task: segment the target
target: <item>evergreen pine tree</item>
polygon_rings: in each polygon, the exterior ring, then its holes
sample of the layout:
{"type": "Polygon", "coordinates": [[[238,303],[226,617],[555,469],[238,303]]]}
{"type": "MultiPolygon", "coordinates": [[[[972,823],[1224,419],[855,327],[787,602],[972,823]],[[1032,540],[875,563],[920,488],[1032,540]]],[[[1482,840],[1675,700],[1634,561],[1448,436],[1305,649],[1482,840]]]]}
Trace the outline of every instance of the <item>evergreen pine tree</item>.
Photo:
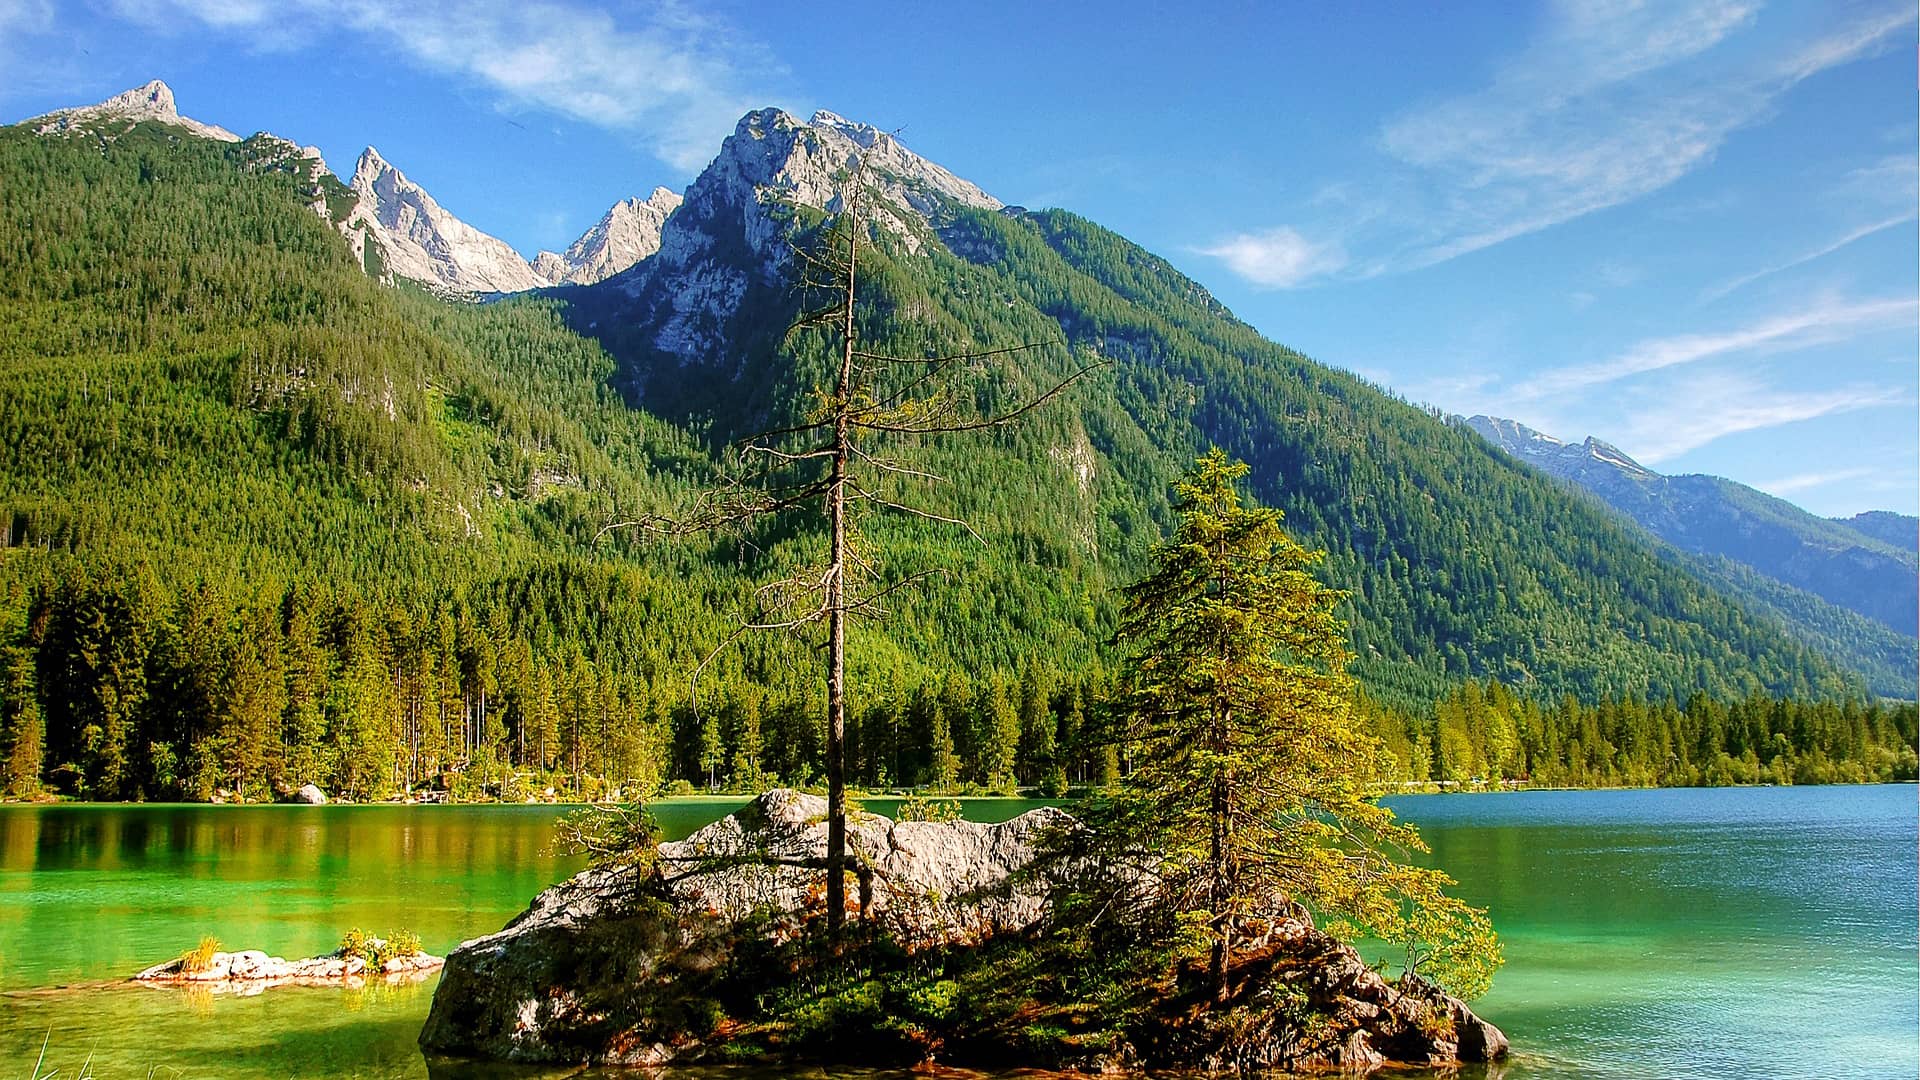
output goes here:
{"type": "Polygon", "coordinates": [[[0,795],[16,798],[32,797],[40,792],[44,761],[45,727],[39,703],[31,650],[22,645],[5,650],[0,695],[0,795]]]}
{"type": "Polygon", "coordinates": [[[1375,778],[1385,775],[1382,746],[1356,722],[1344,627],[1334,613],[1342,597],[1312,576],[1321,554],[1299,546],[1280,528],[1278,511],[1244,506],[1236,486],[1248,468],[1215,449],[1177,486],[1179,522],[1172,540],[1155,551],[1151,574],[1128,587],[1119,638],[1129,649],[1121,697],[1133,767],[1120,798],[1137,834],[1127,838],[1135,850],[1158,854],[1162,884],[1153,901],[1203,920],[1210,943],[1209,983],[1216,1000],[1226,1000],[1236,943],[1249,925],[1275,915],[1275,902],[1300,902],[1409,944],[1410,959],[1429,960],[1462,993],[1481,991],[1499,957],[1483,912],[1466,908],[1440,891],[1451,881],[1438,871],[1404,865],[1383,854],[1386,848],[1423,850],[1416,833],[1370,799],[1375,778]]]}

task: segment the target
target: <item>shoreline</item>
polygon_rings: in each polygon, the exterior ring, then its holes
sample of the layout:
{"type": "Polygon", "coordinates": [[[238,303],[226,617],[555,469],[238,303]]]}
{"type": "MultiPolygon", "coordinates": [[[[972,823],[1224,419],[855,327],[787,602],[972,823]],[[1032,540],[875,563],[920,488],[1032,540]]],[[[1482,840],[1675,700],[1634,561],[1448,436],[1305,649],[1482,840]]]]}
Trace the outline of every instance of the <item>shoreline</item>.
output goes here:
{"type": "MultiPolygon", "coordinates": [[[[236,809],[282,808],[286,809],[476,807],[568,809],[626,804],[594,801],[410,800],[401,799],[360,802],[332,800],[320,805],[289,802],[234,802],[89,800],[66,797],[35,799],[0,798],[0,808],[43,807],[176,807],[236,809]]],[[[1378,798],[1389,799],[1417,796],[1476,796],[1555,792],[1723,791],[1785,788],[1920,787],[1920,780],[1801,784],[1666,785],[1633,786],[1479,785],[1444,788],[1430,782],[1382,793],[1378,798]]],[[[890,802],[918,798],[964,803],[1017,802],[1065,806],[1076,800],[1070,796],[1047,796],[1036,794],[984,795],[850,794],[850,801],[890,802]]],[[[646,805],[708,803],[730,805],[753,799],[755,792],[666,795],[646,800],[646,805]]]]}

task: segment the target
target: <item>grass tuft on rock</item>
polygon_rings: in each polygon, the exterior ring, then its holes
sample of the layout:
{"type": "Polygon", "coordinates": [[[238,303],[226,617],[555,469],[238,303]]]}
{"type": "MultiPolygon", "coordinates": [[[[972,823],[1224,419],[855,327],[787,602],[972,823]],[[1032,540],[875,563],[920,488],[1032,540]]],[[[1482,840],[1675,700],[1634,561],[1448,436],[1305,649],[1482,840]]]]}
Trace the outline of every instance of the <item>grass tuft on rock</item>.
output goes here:
{"type": "Polygon", "coordinates": [[[182,955],[182,973],[195,974],[210,970],[213,965],[214,956],[220,951],[221,943],[215,936],[203,936],[197,945],[182,955]]]}

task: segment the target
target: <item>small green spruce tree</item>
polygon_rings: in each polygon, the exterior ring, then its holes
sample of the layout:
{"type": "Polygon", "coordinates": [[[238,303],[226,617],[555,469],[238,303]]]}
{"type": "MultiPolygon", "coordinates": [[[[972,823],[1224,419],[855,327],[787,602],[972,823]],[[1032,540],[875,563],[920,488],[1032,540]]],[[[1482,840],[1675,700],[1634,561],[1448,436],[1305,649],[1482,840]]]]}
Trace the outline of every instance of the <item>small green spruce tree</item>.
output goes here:
{"type": "Polygon", "coordinates": [[[1483,989],[1500,956],[1484,913],[1445,896],[1451,880],[1437,870],[1408,865],[1389,853],[1426,850],[1415,832],[1374,801],[1376,778],[1386,775],[1383,747],[1356,715],[1345,628],[1335,611],[1343,596],[1311,573],[1324,554],[1304,548],[1282,531],[1279,511],[1244,505],[1236,485],[1248,468],[1215,449],[1176,486],[1179,524],[1170,542],[1156,550],[1150,575],[1127,588],[1118,641],[1129,648],[1119,700],[1131,768],[1117,796],[1128,811],[1115,817],[1146,833],[1129,838],[1133,850],[1156,853],[1157,901],[1203,926],[1210,946],[1207,983],[1214,999],[1226,1001],[1237,936],[1246,925],[1301,902],[1339,925],[1405,942],[1417,936],[1408,956],[1427,959],[1444,983],[1470,992],[1483,989]]]}

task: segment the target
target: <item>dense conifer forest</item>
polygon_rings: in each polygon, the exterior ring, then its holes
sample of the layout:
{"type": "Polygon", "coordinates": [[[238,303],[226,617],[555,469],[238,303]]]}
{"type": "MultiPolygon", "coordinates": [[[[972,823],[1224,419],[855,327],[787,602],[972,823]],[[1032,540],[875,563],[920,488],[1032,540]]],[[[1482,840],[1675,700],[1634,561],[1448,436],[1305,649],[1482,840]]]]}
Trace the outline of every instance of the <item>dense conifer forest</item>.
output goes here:
{"type": "MultiPolygon", "coordinates": [[[[323,218],[339,185],[293,166],[269,139],[222,145],[145,123],[124,134],[45,138],[0,128],[0,787],[105,799],[260,797],[308,781],[355,800],[438,787],[462,797],[609,796],[814,780],[823,694],[810,641],[752,636],[720,654],[691,693],[690,674],[732,628],[746,593],[785,555],[818,543],[815,522],[771,524],[750,537],[660,537],[603,525],[683,507],[714,481],[716,446],[804,401],[805,364],[783,377],[771,351],[748,358],[743,395],[679,372],[678,397],[633,338],[582,336],[610,302],[590,289],[464,305],[370,278],[323,218]]],[[[1812,644],[1657,557],[1643,542],[1460,430],[1258,337],[1160,260],[1069,214],[964,216],[927,259],[880,258],[867,320],[878,345],[905,350],[960,340],[1055,341],[1026,375],[981,391],[1011,397],[1092,355],[1112,365],[1019,428],[931,450],[926,463],[954,479],[940,506],[972,521],[984,544],[909,521],[875,532],[885,559],[947,572],[854,634],[850,775],[860,785],[982,790],[1100,783],[1122,768],[1103,729],[1117,594],[1170,524],[1168,480],[1213,441],[1253,465],[1253,489],[1306,545],[1327,549],[1373,722],[1409,781],[1663,784],[1913,778],[1913,706],[1876,703],[1841,639],[1812,644]]],[[[763,343],[786,316],[760,311],[763,343]]]]}

